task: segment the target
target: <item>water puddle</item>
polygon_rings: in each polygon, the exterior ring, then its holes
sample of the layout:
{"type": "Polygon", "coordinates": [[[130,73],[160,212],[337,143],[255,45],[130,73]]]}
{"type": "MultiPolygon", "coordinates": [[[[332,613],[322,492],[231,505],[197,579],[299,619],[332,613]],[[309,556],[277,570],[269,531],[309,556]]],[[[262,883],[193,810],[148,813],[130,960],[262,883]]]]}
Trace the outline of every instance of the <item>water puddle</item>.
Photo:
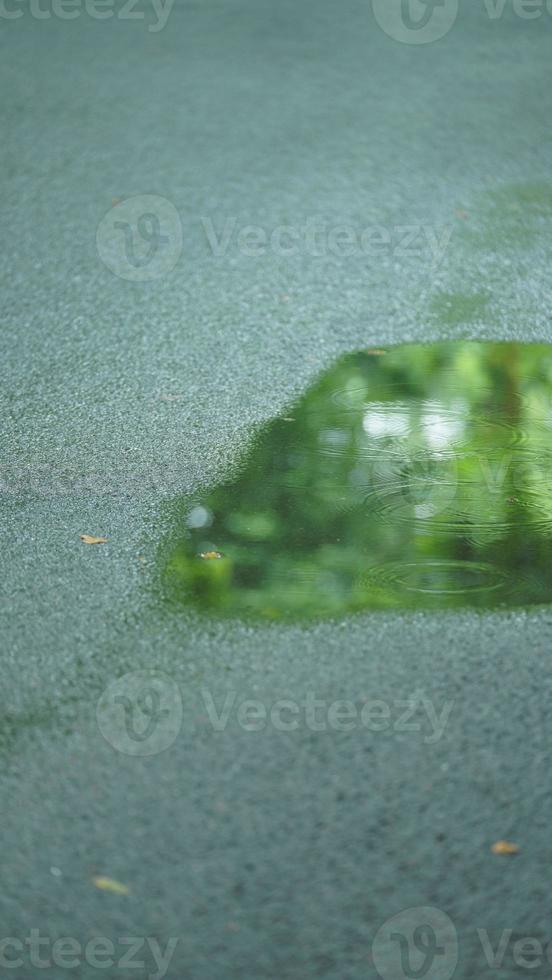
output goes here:
{"type": "Polygon", "coordinates": [[[263,429],[236,477],[200,499],[175,502],[175,533],[164,553],[163,584],[171,598],[214,614],[282,620],[306,620],[363,610],[513,607],[552,601],[552,346],[462,342],[450,342],[358,352],[344,357],[331,368],[294,405],[263,429]]]}

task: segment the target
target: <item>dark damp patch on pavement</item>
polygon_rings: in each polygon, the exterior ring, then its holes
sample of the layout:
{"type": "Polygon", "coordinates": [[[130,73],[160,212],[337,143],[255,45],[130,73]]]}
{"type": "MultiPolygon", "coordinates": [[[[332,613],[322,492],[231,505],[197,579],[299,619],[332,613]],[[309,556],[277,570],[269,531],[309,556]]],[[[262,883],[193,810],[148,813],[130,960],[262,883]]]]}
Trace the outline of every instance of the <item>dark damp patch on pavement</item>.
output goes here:
{"type": "Polygon", "coordinates": [[[463,216],[459,230],[469,246],[486,251],[499,251],[502,255],[526,250],[548,242],[552,215],[552,184],[543,182],[527,182],[508,184],[482,194],[473,203],[473,210],[469,213],[461,212],[463,216]]]}
{"type": "Polygon", "coordinates": [[[295,404],[261,431],[235,477],[198,499],[182,498],[173,503],[173,533],[162,549],[162,586],[165,598],[216,615],[299,621],[369,610],[404,609],[508,608],[552,602],[552,346],[509,343],[446,342],[363,351],[345,356],[320,377],[295,404]]]}

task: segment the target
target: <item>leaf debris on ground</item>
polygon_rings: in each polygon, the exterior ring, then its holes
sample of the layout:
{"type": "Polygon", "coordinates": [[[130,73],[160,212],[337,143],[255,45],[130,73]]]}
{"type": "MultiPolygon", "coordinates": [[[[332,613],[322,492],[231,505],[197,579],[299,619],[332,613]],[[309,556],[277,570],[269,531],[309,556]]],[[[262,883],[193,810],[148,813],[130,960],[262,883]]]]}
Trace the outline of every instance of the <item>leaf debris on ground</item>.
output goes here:
{"type": "Polygon", "coordinates": [[[116,894],[121,895],[129,895],[130,893],[128,886],[114,879],[103,876],[95,876],[92,880],[96,888],[116,894]]]}
{"type": "Polygon", "coordinates": [[[499,840],[492,845],[491,848],[492,853],[498,855],[513,855],[519,853],[519,846],[515,843],[503,840],[499,840]]]}
{"type": "Polygon", "coordinates": [[[106,537],[102,537],[94,536],[86,534],[80,534],[80,540],[84,543],[88,545],[103,544],[108,542],[108,539],[106,537]]]}

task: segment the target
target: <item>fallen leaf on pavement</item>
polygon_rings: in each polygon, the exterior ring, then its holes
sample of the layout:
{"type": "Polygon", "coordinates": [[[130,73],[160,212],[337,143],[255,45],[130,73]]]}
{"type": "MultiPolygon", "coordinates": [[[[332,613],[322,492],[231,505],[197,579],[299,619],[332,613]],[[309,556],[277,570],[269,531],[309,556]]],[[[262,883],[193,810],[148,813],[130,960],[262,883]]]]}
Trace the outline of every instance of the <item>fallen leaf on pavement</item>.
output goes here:
{"type": "Polygon", "coordinates": [[[80,540],[84,543],[90,545],[107,543],[108,539],[104,537],[99,537],[93,536],[86,534],[80,534],[80,540]]]}
{"type": "Polygon", "coordinates": [[[510,855],[517,854],[520,848],[514,843],[502,840],[499,840],[492,845],[491,852],[497,855],[510,855]]]}
{"type": "Polygon", "coordinates": [[[130,891],[128,887],[122,883],[108,877],[101,876],[97,876],[92,879],[94,884],[98,889],[108,891],[115,894],[122,895],[129,895],[130,891]]]}

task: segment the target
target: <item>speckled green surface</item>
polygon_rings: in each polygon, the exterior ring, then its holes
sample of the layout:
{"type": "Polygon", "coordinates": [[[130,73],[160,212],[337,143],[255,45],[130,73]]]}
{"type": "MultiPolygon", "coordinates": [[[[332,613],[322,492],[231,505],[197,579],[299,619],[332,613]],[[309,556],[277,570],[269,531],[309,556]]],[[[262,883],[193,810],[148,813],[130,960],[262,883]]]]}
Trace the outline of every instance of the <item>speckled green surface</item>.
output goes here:
{"type": "MultiPolygon", "coordinates": [[[[2,935],[117,936],[180,936],[169,978],[373,978],[370,943],[383,920],[408,906],[435,905],[450,914],[461,936],[457,978],[497,976],[485,960],[476,929],[552,939],[549,911],[550,801],[549,777],[552,613],[547,610],[507,615],[368,615],[308,628],[206,623],[191,614],[169,614],[157,598],[155,561],[174,495],[209,486],[233,466],[258,425],[285,407],[338,354],[368,346],[453,336],[551,341],[550,18],[489,20],[481,3],[463,8],[451,33],[436,44],[411,48],[388,39],[375,24],[369,2],[177,2],[164,31],[152,35],[141,21],[37,20],[29,15],[0,24],[3,150],[2,183],[2,531],[0,605],[4,705],[1,739],[2,935]],[[220,703],[229,689],[271,705],[277,698],[380,699],[392,706],[422,690],[438,707],[454,702],[443,737],[431,745],[412,732],[246,732],[234,722],[218,733],[206,722],[205,689],[220,703]],[[437,267],[429,254],[273,255],[250,258],[232,244],[221,258],[210,253],[200,217],[222,227],[227,218],[269,229],[318,217],[329,225],[451,228],[450,244],[437,267]],[[116,278],[97,257],[95,231],[113,198],[155,193],[172,201],[182,219],[184,246],[178,264],[164,279],[135,284],[116,278]],[[163,754],[140,760],[113,751],[95,725],[95,703],[108,684],[130,670],[161,668],[180,686],[184,710],[181,734],[163,754]],[[131,886],[129,898],[97,891],[92,875],[107,874],[131,886]],[[490,844],[501,837],[519,842],[520,854],[511,861],[490,855],[490,844]],[[106,534],[107,546],[85,547],[79,534],[106,534]]],[[[27,964],[9,976],[65,977],[70,970],[35,970],[27,964]]],[[[507,955],[501,977],[521,975],[507,955]]],[[[73,975],[99,976],[83,963],[73,975]]]]}

